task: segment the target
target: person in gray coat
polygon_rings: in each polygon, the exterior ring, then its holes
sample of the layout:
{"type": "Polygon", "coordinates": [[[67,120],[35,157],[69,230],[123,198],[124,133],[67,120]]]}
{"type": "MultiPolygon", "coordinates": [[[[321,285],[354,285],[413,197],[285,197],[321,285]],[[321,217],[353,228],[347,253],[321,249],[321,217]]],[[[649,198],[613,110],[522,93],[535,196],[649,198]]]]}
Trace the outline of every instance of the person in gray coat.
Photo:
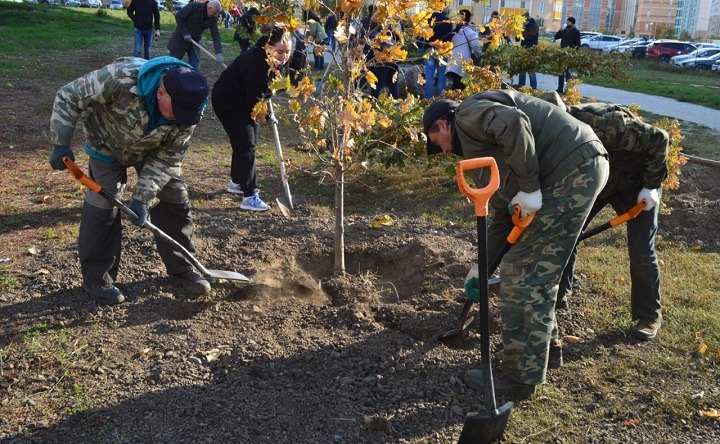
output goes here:
{"type": "Polygon", "coordinates": [[[206,3],[196,2],[189,3],[179,11],[175,16],[177,26],[168,43],[167,47],[173,57],[182,60],[187,52],[189,64],[195,69],[199,69],[201,59],[198,48],[193,45],[191,41],[200,42],[203,31],[209,28],[212,36],[217,62],[223,63],[221,40],[217,24],[217,16],[223,8],[218,0],[210,0],[206,3]]]}

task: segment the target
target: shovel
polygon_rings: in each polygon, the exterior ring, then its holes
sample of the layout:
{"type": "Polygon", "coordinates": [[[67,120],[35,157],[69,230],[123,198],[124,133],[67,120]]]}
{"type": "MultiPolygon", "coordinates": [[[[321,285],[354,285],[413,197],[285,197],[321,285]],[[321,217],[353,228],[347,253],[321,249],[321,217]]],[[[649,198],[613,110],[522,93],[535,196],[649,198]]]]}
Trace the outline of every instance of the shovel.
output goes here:
{"type": "Polygon", "coordinates": [[[272,100],[268,99],[268,104],[270,115],[270,120],[273,132],[274,139],[276,147],[276,152],[279,162],[280,172],[285,195],[276,199],[276,202],[281,211],[284,216],[289,217],[291,210],[293,211],[297,202],[293,200],[290,190],[284,163],[282,148],[277,127],[277,121],[274,116],[274,110],[272,100]]]}
{"type": "Polygon", "coordinates": [[[583,233],[579,237],[577,242],[584,240],[608,229],[617,226],[635,218],[644,209],[647,204],[647,200],[643,199],[642,201],[625,213],[618,216],[610,221],[583,233]]]}
{"type": "MultiPolygon", "coordinates": [[[[495,272],[504,256],[517,241],[525,229],[535,217],[534,213],[524,218],[520,217],[522,211],[520,205],[514,205],[512,220],[514,227],[506,238],[506,241],[502,248],[497,254],[490,265],[488,271],[488,275],[492,275],[495,272]]],[[[441,341],[450,341],[457,337],[461,336],[474,319],[473,317],[467,318],[471,307],[474,301],[468,299],[465,303],[459,319],[457,328],[450,330],[437,338],[441,341]]],[[[488,284],[495,284],[499,282],[499,277],[488,279],[488,284]]]]}
{"type": "MultiPolygon", "coordinates": [[[[146,220],[141,226],[147,228],[159,237],[168,242],[180,251],[203,276],[211,278],[250,281],[247,277],[237,272],[218,270],[210,270],[204,267],[186,248],[155,226],[146,220]]],[[[129,208],[113,195],[102,188],[101,185],[83,173],[69,157],[65,156],[62,160],[70,172],[75,178],[89,189],[115,204],[121,211],[133,218],[137,218],[136,213],[129,208]]]]}
{"type": "Polygon", "coordinates": [[[486,412],[471,413],[466,416],[464,425],[459,440],[459,444],[482,443],[491,443],[500,439],[504,432],[514,403],[508,402],[498,409],[496,405],[490,355],[489,304],[487,245],[487,225],[486,218],[488,211],[488,202],[492,195],[499,188],[499,172],[494,159],[490,157],[459,161],[456,172],[460,192],[474,201],[477,221],[478,249],[479,299],[481,315],[481,352],[486,408],[486,412]],[[476,169],[490,167],[490,180],[487,186],[481,189],[474,189],[469,187],[464,176],[465,170],[476,169]]]}
{"type": "Polygon", "coordinates": [[[199,49],[215,61],[219,63],[224,67],[222,68],[227,68],[227,65],[218,61],[216,57],[205,48],[197,42],[191,39],[191,43],[197,48],[199,49]]]}
{"type": "MultiPolygon", "coordinates": [[[[289,217],[297,202],[293,200],[292,195],[291,195],[283,158],[283,154],[277,126],[277,122],[274,116],[274,110],[272,100],[268,100],[269,114],[271,124],[276,147],[276,151],[280,166],[280,170],[285,196],[276,199],[277,204],[284,216],[289,217]]],[[[217,58],[205,48],[201,45],[193,40],[191,40],[192,44],[214,60],[217,61],[217,58]]],[[[220,64],[225,68],[227,68],[226,64],[222,63],[220,64]]]]}

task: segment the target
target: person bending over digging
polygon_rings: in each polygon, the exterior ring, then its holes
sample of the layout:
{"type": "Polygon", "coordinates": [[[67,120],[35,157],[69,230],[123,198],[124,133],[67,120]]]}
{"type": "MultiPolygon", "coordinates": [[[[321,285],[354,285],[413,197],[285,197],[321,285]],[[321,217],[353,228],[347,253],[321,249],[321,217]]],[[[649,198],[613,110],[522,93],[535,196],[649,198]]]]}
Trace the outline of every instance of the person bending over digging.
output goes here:
{"type": "MultiPolygon", "coordinates": [[[[489,203],[493,209],[488,228],[488,257],[493,258],[502,248],[513,225],[508,205],[521,205],[523,218],[534,212],[535,218],[500,263],[500,303],[504,356],[494,381],[498,392],[517,399],[528,398],[536,392],[536,386],[545,382],[551,341],[557,342],[555,307],[559,279],[597,195],[606,183],[608,175],[607,152],[591,128],[558,108],[544,101],[519,92],[494,90],[471,95],[461,103],[445,99],[434,102],[424,111],[423,122],[428,155],[454,153],[467,159],[492,156],[497,162],[501,179],[501,191],[494,194],[489,203]]],[[[469,387],[482,392],[485,383],[481,370],[468,370],[463,379],[469,387]]],[[[473,277],[470,273],[466,288],[477,288],[477,267],[473,277]]],[[[477,291],[467,297],[478,297],[477,291]]]]}
{"type": "MultiPolygon", "coordinates": [[[[150,215],[155,225],[194,254],[193,229],[188,192],[181,170],[182,161],[190,145],[190,138],[204,111],[208,96],[208,83],[204,75],[180,60],[170,57],[159,57],[148,61],[138,58],[122,58],[63,86],[56,94],[50,124],[50,139],[55,146],[50,158],[52,168],[58,170],[67,168],[62,160],[64,156],[75,159],[70,144],[77,121],[81,119],[85,135],[84,151],[89,155],[89,176],[101,185],[104,190],[120,198],[125,190],[128,166],[137,170],[138,181],[129,206],[139,216],[132,222],[141,226],[150,215]]],[[[78,249],[84,288],[96,302],[103,304],[119,304],[126,298],[115,285],[121,254],[121,222],[118,209],[108,200],[88,189],[83,205],[78,242],[78,249]]],[[[192,294],[204,294],[210,291],[210,284],[194,271],[187,259],[156,236],[157,249],[171,279],[192,294]]]]}
{"type": "MultiPolygon", "coordinates": [[[[609,153],[610,169],[609,179],[590,212],[586,225],[608,204],[619,214],[625,213],[644,199],[648,203],[640,214],[627,222],[627,236],[631,278],[631,315],[636,324],[632,329],[633,336],[641,340],[649,340],[655,337],[662,324],[662,313],[660,283],[660,271],[655,246],[658,223],[658,213],[662,182],[667,177],[667,160],[670,138],[664,130],[642,122],[639,117],[626,107],[616,104],[597,102],[566,107],[557,92],[544,92],[538,96],[565,109],[574,117],[590,126],[595,132],[609,153]]],[[[558,308],[565,308],[572,291],[573,278],[577,252],[577,245],[563,273],[558,294],[558,308]]]]}
{"type": "Polygon", "coordinates": [[[237,57],[228,68],[223,71],[213,87],[212,94],[213,109],[229,137],[232,149],[232,155],[230,172],[231,180],[227,189],[228,193],[243,194],[243,199],[239,208],[251,211],[266,211],[271,208],[259,198],[255,165],[255,149],[258,137],[259,126],[252,116],[253,109],[262,99],[268,99],[271,95],[269,88],[270,83],[289,60],[292,49],[292,35],[283,28],[274,27],[268,36],[262,36],[254,46],[237,57]]]}

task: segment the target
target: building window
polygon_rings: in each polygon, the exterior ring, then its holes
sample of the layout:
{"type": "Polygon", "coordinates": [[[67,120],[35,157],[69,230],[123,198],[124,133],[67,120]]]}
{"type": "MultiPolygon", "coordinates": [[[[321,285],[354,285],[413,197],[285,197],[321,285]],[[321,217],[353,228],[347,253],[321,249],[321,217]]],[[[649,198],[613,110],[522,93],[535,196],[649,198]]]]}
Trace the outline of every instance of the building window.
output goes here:
{"type": "Polygon", "coordinates": [[[544,2],[540,2],[538,5],[538,12],[545,12],[546,10],[546,6],[544,2]]]}

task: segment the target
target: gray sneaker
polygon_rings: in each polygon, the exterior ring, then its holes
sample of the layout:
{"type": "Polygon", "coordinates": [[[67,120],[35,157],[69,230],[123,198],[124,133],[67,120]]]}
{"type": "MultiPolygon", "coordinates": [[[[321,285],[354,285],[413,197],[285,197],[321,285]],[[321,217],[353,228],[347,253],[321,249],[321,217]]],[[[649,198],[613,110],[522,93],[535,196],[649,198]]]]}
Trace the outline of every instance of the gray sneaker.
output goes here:
{"type": "Polygon", "coordinates": [[[113,305],[121,303],[125,300],[125,298],[119,289],[112,284],[89,285],[83,284],[84,289],[91,297],[94,300],[100,304],[109,305],[113,305]]]}
{"type": "Polygon", "coordinates": [[[211,289],[210,283],[203,277],[194,271],[191,270],[186,272],[172,275],[169,276],[171,282],[178,284],[187,291],[196,295],[201,295],[209,293],[211,289]]]}
{"type": "Polygon", "coordinates": [[[635,338],[644,341],[648,341],[656,337],[659,330],[661,328],[662,320],[658,319],[653,321],[647,321],[640,319],[636,326],[632,328],[632,333],[635,338]]]}

